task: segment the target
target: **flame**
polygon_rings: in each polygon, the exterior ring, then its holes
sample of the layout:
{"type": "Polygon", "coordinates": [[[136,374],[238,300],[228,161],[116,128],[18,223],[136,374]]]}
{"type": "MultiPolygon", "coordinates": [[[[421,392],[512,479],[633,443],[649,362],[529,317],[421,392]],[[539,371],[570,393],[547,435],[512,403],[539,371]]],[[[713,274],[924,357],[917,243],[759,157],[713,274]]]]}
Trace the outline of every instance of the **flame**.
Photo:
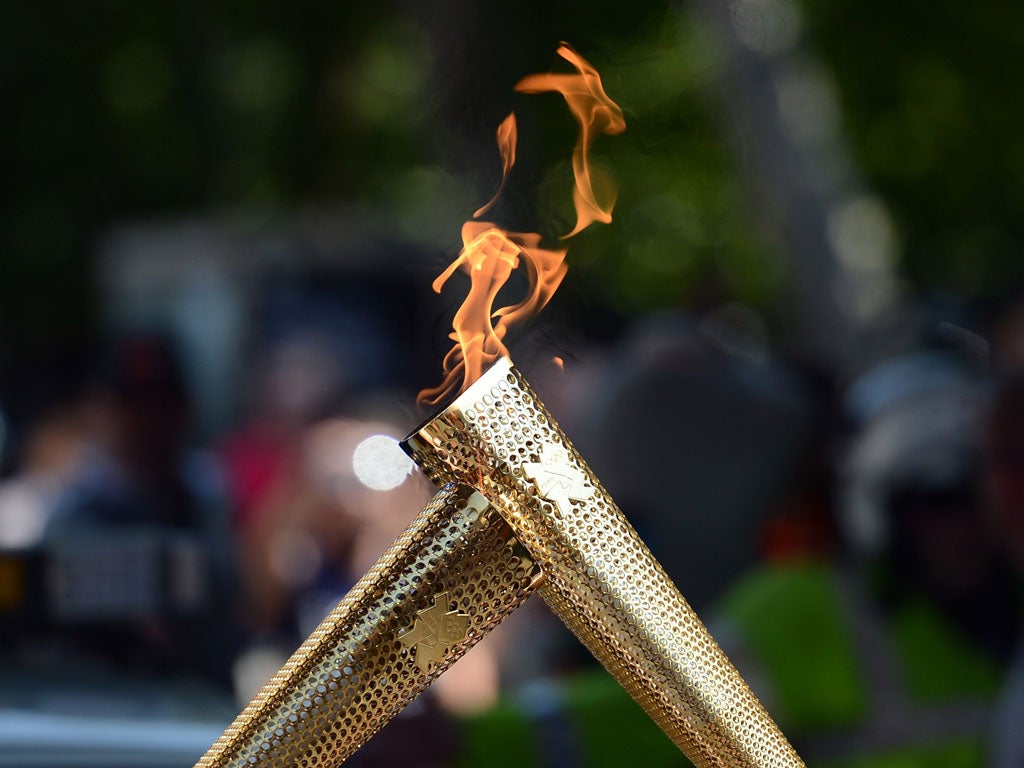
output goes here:
{"type": "Polygon", "coordinates": [[[451,338],[456,343],[443,360],[444,379],[438,387],[422,391],[419,396],[420,403],[435,405],[458,387],[461,392],[480,376],[487,367],[508,351],[503,341],[510,327],[539,311],[546,305],[566,274],[567,266],[564,261],[568,249],[548,250],[539,247],[541,236],[535,233],[513,233],[505,231],[488,222],[469,221],[463,225],[462,236],[464,246],[458,257],[432,284],[437,293],[459,268],[469,275],[471,283],[467,297],[454,316],[451,338]],[[519,303],[493,310],[496,295],[520,265],[525,266],[529,283],[527,294],[519,303]]]}
{"type": "MultiPolygon", "coordinates": [[[[453,318],[453,330],[449,337],[455,344],[443,360],[443,380],[439,386],[419,392],[418,402],[434,406],[452,394],[466,390],[498,357],[509,354],[504,342],[508,329],[543,309],[565,277],[567,248],[549,250],[541,247],[541,234],[509,232],[487,221],[466,221],[462,229],[463,246],[457,258],[435,279],[432,288],[439,293],[455,272],[461,270],[471,278],[469,292],[453,318]],[[529,285],[525,296],[517,303],[494,309],[495,298],[516,269],[524,267],[529,285]]],[[[601,133],[616,134],[626,129],[621,109],[605,94],[597,71],[564,42],[557,52],[577,68],[579,75],[533,75],[521,80],[515,89],[524,92],[556,91],[562,94],[580,125],[579,139],[572,155],[575,179],[574,198],[577,214],[576,228],[562,239],[570,238],[594,221],[610,222],[614,199],[602,206],[597,201],[593,190],[588,153],[595,136],[601,133]]],[[[494,206],[504,188],[515,161],[518,134],[515,113],[510,113],[497,128],[497,142],[503,168],[502,182],[493,198],[473,214],[475,220],[494,206]]]]}
{"type": "Polygon", "coordinates": [[[570,110],[579,123],[579,133],[572,160],[575,182],[573,197],[577,218],[576,226],[565,238],[574,236],[595,221],[609,224],[615,201],[613,192],[610,200],[603,205],[599,203],[593,189],[593,181],[589,160],[589,151],[595,137],[602,133],[612,135],[621,134],[626,127],[622,109],[605,93],[599,73],[595,68],[566,43],[562,43],[557,50],[557,54],[577,68],[578,74],[536,74],[525,77],[515,86],[515,90],[526,93],[557,92],[563,96],[570,110]]]}
{"type": "Polygon", "coordinates": [[[515,162],[515,155],[518,136],[517,125],[514,111],[510,113],[497,128],[497,143],[502,161],[503,171],[501,182],[497,191],[490,201],[473,213],[473,218],[477,219],[489,210],[496,203],[505,187],[509,174],[515,162]]]}

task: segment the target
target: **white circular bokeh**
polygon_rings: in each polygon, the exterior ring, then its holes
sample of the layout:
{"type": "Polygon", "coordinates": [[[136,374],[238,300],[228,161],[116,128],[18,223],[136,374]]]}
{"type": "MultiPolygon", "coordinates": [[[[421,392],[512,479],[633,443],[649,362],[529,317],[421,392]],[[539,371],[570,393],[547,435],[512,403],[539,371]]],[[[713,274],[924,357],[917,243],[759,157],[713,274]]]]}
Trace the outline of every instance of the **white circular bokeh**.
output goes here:
{"type": "Polygon", "coordinates": [[[357,478],[365,486],[373,490],[386,491],[401,485],[413,470],[414,463],[402,450],[397,440],[387,435],[379,434],[368,437],[358,444],[353,454],[352,465],[357,478]]]}

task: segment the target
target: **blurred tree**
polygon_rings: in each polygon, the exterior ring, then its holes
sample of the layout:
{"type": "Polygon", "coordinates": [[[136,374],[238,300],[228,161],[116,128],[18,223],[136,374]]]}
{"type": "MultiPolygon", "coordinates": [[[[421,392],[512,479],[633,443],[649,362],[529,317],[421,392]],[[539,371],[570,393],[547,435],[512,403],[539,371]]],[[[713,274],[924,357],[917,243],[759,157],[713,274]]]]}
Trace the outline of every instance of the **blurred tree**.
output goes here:
{"type": "MultiPolygon", "coordinates": [[[[719,107],[721,48],[689,6],[664,1],[639,7],[615,2],[482,4],[470,0],[276,3],[92,2],[63,7],[26,3],[9,9],[0,31],[0,91],[6,111],[0,189],[0,388],[10,364],[28,349],[88,333],[94,317],[91,258],[97,238],[116,220],[228,212],[260,214],[337,200],[383,214],[401,235],[438,251],[438,268],[457,246],[460,222],[496,188],[499,171],[492,131],[511,108],[520,115],[521,157],[504,200],[493,214],[500,223],[557,236],[571,224],[569,157],[576,129],[558,97],[516,95],[511,88],[522,75],[562,65],[552,51],[566,38],[601,69],[608,92],[626,109],[627,133],[597,141],[595,155],[620,187],[615,224],[590,230],[572,243],[571,277],[551,311],[568,320],[611,307],[622,313],[698,301],[736,299],[779,314],[784,264],[759,231],[719,107]]],[[[838,77],[850,137],[869,179],[896,212],[907,273],[917,285],[981,297],[1001,293],[1024,278],[1024,261],[1016,257],[1024,223],[1024,147],[1011,140],[1020,108],[1012,69],[1024,35],[1024,9],[1006,0],[969,6],[840,2],[805,5],[807,32],[838,77]]]]}
{"type": "Polygon", "coordinates": [[[621,188],[621,226],[581,240],[577,248],[587,291],[625,308],[677,302],[696,275],[714,261],[737,292],[763,298],[769,268],[758,268],[730,158],[719,136],[708,92],[714,89],[716,57],[695,23],[666,2],[641,13],[610,2],[552,8],[540,2],[485,8],[470,2],[329,3],[308,1],[283,5],[265,2],[220,4],[92,2],[56,10],[32,4],[12,9],[0,34],[0,83],[7,111],[1,227],[0,336],[9,347],[88,329],[92,306],[90,258],[98,236],[115,221],[218,211],[268,212],[316,201],[348,201],[389,211],[402,234],[442,248],[455,248],[461,219],[491,192],[497,167],[493,147],[493,128],[511,107],[524,112],[524,150],[508,206],[520,206],[519,226],[534,228],[543,217],[556,235],[569,213],[568,161],[575,129],[560,102],[513,95],[512,86],[521,75],[554,67],[556,42],[568,38],[600,66],[631,120],[626,138],[597,147],[621,188]]]}
{"type": "Polygon", "coordinates": [[[1019,61],[1024,42],[1024,6],[1009,0],[986,0],[980,3],[922,2],[887,3],[840,0],[828,3],[803,3],[810,36],[838,79],[848,132],[856,155],[872,185],[882,194],[895,214],[902,239],[904,272],[921,288],[976,299],[999,297],[1024,285],[1024,144],[1017,139],[1024,106],[1020,96],[1019,61]]]}

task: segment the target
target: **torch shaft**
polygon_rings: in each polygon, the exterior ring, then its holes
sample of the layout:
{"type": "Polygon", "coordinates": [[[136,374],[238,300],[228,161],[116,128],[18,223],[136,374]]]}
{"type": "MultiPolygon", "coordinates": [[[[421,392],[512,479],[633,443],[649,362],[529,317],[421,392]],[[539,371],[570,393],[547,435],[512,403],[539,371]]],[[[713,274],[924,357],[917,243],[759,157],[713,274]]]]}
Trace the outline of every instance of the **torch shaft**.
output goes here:
{"type": "MultiPolygon", "coordinates": [[[[795,767],[803,763],[688,604],[518,371],[503,357],[444,411],[404,441],[404,447],[434,481],[457,481],[475,487],[501,511],[518,538],[544,570],[545,580],[539,590],[545,601],[695,765],[735,768],[795,767]]],[[[666,494],[674,479],[666,478],[666,494]]]]}
{"type": "Polygon", "coordinates": [[[255,764],[269,768],[335,766],[344,761],[471,647],[526,600],[541,580],[540,570],[517,541],[507,523],[481,495],[466,487],[445,485],[197,763],[196,768],[249,768],[255,764]]]}

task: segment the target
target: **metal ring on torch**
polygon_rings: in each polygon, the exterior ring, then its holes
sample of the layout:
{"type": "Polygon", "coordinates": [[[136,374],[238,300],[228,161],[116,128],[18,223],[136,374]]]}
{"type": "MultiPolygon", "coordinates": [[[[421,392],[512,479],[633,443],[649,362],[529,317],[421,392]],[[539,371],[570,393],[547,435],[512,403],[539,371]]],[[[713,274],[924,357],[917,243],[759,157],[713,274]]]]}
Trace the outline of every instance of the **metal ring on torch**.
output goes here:
{"type": "Polygon", "coordinates": [[[447,408],[404,441],[403,446],[434,482],[457,482],[473,486],[499,510],[546,576],[538,591],[545,601],[695,765],[735,768],[802,767],[802,761],[527,383],[506,357],[499,360],[447,408]]]}

